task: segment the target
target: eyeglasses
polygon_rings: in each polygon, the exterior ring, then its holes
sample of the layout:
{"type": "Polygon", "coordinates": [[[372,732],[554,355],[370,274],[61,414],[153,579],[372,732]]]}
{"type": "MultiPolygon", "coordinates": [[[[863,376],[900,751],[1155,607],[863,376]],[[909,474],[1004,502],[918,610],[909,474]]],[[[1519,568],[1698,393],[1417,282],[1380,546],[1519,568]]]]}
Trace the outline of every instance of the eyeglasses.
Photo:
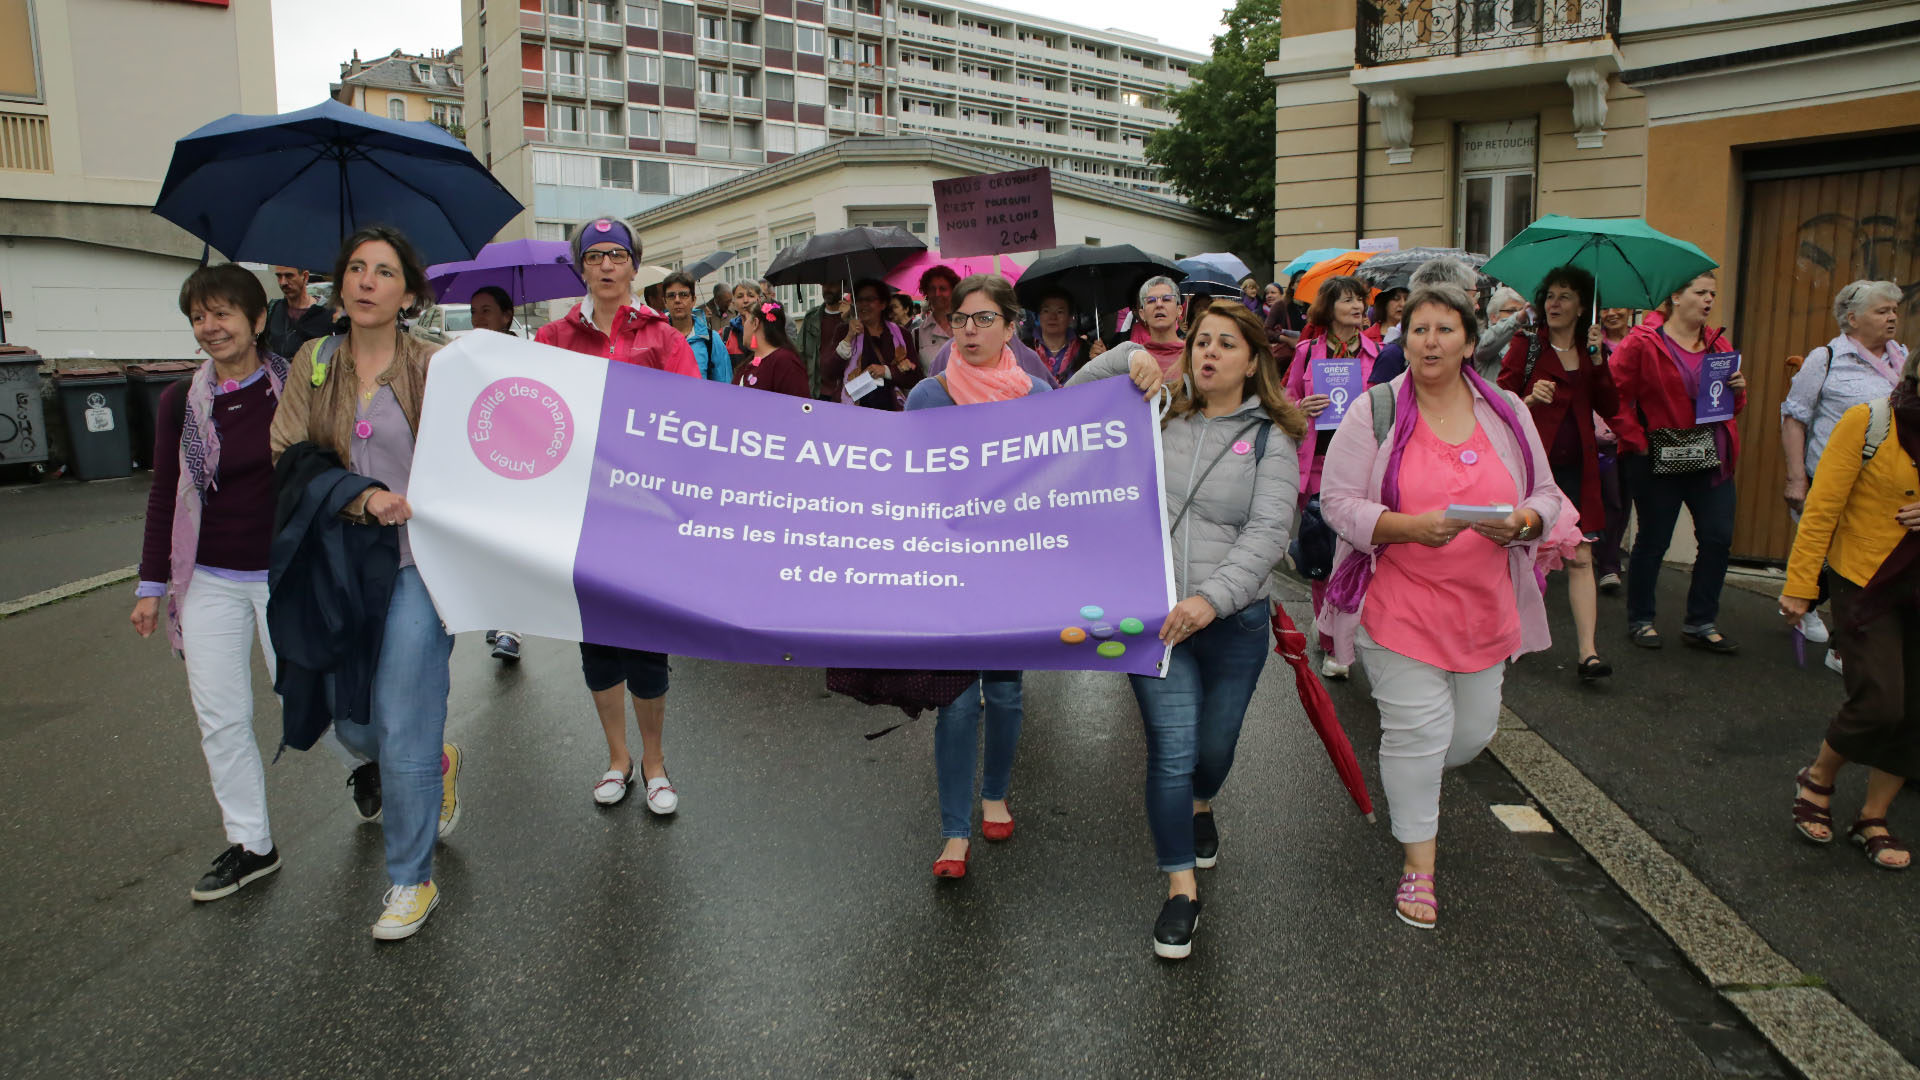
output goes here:
{"type": "Polygon", "coordinates": [[[623,249],[613,250],[590,250],[583,253],[582,258],[582,264],[589,266],[595,266],[604,261],[617,266],[629,263],[632,258],[631,253],[623,249]]]}
{"type": "Polygon", "coordinates": [[[1143,304],[1149,305],[1158,304],[1178,304],[1178,296],[1175,294],[1154,294],[1143,298],[1143,304]]]}
{"type": "Polygon", "coordinates": [[[693,294],[682,290],[676,291],[669,291],[664,294],[665,299],[670,301],[679,300],[689,300],[693,299],[693,294]]]}
{"type": "Polygon", "coordinates": [[[975,313],[957,312],[952,313],[950,317],[953,326],[957,328],[964,327],[971,321],[975,325],[983,329],[990,328],[1005,318],[1001,313],[992,311],[984,311],[975,313]]]}

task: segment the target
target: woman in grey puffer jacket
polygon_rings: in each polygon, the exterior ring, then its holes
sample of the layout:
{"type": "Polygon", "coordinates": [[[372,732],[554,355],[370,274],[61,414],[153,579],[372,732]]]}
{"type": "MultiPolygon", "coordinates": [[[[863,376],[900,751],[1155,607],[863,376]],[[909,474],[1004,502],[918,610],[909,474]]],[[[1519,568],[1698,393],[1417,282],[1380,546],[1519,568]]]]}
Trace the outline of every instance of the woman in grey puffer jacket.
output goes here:
{"type": "MultiPolygon", "coordinates": [[[[1159,633],[1172,648],[1165,678],[1130,677],[1148,737],[1146,808],[1160,870],[1169,874],[1169,897],[1154,926],[1155,954],[1174,960],[1188,956],[1200,909],[1194,870],[1217,863],[1218,839],[1210,804],[1228,776],[1246,710],[1269,651],[1268,576],[1286,553],[1294,524],[1299,477],[1297,443],[1307,432],[1306,418],[1285,395],[1263,325],[1237,301],[1215,301],[1189,336],[1163,426],[1163,480],[1178,602],[1159,633]]],[[[1156,362],[1144,352],[1099,357],[1076,374],[1069,385],[1125,374],[1152,397],[1160,391],[1163,377],[1156,362]]]]}

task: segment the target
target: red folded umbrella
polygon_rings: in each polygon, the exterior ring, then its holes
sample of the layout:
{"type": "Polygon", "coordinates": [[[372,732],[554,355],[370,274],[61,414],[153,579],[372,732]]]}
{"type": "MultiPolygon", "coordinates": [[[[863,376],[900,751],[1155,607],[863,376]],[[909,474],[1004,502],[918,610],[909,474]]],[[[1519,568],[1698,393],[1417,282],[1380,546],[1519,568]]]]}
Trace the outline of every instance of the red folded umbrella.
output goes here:
{"type": "Polygon", "coordinates": [[[1343,784],[1368,822],[1375,822],[1375,813],[1352,745],[1338,722],[1333,703],[1325,687],[1311,668],[1307,659],[1307,636],[1297,629],[1281,604],[1276,601],[1273,605],[1272,624],[1276,639],[1275,652],[1285,658],[1294,670],[1298,693],[1312,726],[1321,739],[1343,784]]]}

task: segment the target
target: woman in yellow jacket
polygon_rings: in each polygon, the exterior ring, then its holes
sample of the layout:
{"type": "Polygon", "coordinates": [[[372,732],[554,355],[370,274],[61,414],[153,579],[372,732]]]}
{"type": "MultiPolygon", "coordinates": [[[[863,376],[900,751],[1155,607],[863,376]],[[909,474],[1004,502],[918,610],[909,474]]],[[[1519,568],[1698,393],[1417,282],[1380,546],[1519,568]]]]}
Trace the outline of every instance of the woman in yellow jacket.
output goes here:
{"type": "Polygon", "coordinates": [[[1782,616],[1795,625],[1816,599],[1822,563],[1829,568],[1836,622],[1832,640],[1844,663],[1847,699],[1830,724],[1816,761],[1800,772],[1793,811],[1796,828],[1809,841],[1829,844],[1835,835],[1829,808],[1835,776],[1842,765],[1854,761],[1870,768],[1865,804],[1848,834],[1877,868],[1904,871],[1913,861],[1909,847],[1889,831],[1885,815],[1900,786],[1920,773],[1920,592],[1920,412],[1916,378],[1920,350],[1913,351],[1891,398],[1852,407],[1837,424],[1806,502],[1780,602],[1782,616]]]}

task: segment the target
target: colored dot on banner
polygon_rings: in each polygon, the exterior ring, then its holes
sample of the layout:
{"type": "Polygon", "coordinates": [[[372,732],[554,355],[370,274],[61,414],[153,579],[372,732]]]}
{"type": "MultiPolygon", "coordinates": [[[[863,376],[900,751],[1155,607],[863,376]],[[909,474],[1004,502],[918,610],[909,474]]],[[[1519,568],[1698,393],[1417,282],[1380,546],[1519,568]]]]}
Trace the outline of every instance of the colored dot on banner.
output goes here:
{"type": "Polygon", "coordinates": [[[1119,627],[1122,632],[1129,635],[1138,635],[1144,632],[1144,624],[1138,618],[1126,618],[1120,622],[1119,627]]]}
{"type": "Polygon", "coordinates": [[[1089,629],[1091,634],[1096,639],[1104,640],[1114,637],[1115,629],[1112,625],[1104,623],[1097,623],[1089,629]]]}
{"type": "Polygon", "coordinates": [[[1117,658],[1125,654],[1126,646],[1118,641],[1108,641],[1099,645],[1096,651],[1101,656],[1107,658],[1117,658]]]}
{"type": "Polygon", "coordinates": [[[1069,627],[1061,631],[1060,637],[1063,642],[1070,645],[1079,644],[1086,640],[1086,632],[1078,627],[1069,627]]]}
{"type": "Polygon", "coordinates": [[[1087,605],[1080,609],[1080,615],[1089,621],[1098,620],[1104,617],[1104,610],[1100,607],[1096,605],[1087,605]]]}

